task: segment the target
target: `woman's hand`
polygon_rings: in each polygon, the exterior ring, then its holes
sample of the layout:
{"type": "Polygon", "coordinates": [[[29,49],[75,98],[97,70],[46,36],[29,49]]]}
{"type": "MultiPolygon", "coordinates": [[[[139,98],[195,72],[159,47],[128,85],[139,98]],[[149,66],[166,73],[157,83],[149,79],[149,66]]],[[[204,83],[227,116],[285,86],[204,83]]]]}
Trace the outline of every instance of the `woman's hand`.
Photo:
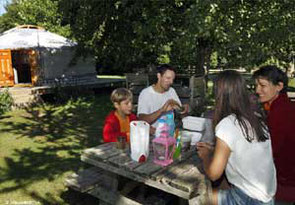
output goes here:
{"type": "Polygon", "coordinates": [[[197,152],[200,158],[204,161],[204,160],[208,160],[212,155],[214,150],[214,148],[211,144],[204,142],[198,142],[196,146],[197,150],[197,152]]]}

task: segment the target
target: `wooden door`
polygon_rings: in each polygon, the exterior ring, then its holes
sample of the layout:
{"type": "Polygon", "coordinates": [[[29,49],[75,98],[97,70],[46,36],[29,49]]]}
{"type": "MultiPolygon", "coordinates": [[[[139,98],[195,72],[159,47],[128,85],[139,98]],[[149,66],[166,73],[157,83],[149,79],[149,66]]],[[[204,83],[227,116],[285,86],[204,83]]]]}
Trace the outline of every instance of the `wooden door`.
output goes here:
{"type": "Polygon", "coordinates": [[[31,74],[31,81],[34,86],[37,83],[38,79],[39,75],[38,77],[39,65],[38,58],[39,52],[35,50],[29,50],[28,53],[29,57],[29,61],[31,74]]]}
{"type": "Polygon", "coordinates": [[[13,86],[14,84],[14,78],[12,66],[11,55],[11,51],[9,50],[0,50],[0,86],[13,86]]]}

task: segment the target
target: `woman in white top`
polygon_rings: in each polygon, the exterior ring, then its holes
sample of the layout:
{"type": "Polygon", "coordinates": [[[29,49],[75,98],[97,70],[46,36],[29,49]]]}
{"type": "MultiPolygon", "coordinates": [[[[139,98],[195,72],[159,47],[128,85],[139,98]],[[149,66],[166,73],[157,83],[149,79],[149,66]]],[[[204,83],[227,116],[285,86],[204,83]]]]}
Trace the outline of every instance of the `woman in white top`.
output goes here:
{"type": "Polygon", "coordinates": [[[273,204],[273,197],[276,191],[276,172],[273,161],[270,138],[266,126],[254,113],[251,109],[251,105],[245,82],[241,75],[237,71],[227,70],[218,75],[215,83],[216,87],[215,93],[216,107],[215,105],[214,123],[216,139],[216,144],[215,149],[209,144],[202,142],[197,143],[197,151],[200,158],[202,159],[205,171],[208,177],[213,181],[217,180],[222,174],[224,170],[231,187],[226,190],[213,190],[212,204],[225,205],[260,204],[266,205],[273,204]]]}

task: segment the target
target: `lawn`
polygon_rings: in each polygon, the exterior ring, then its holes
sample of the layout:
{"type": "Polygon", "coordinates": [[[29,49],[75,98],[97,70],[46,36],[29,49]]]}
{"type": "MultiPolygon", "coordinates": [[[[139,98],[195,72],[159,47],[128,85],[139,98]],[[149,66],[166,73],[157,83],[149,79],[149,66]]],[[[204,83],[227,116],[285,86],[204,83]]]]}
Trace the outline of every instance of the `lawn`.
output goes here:
{"type": "Polygon", "coordinates": [[[102,129],[104,117],[112,108],[109,99],[109,91],[105,90],[98,93],[94,96],[82,97],[78,99],[69,101],[62,105],[52,105],[46,104],[39,106],[13,111],[0,116],[0,204],[98,204],[98,200],[86,195],[80,194],[66,188],[64,184],[65,177],[70,174],[87,166],[80,161],[80,155],[82,150],[88,147],[96,146],[102,142],[102,129]]]}
{"type": "Polygon", "coordinates": [[[295,78],[290,78],[289,81],[289,86],[295,88],[295,78]]]}

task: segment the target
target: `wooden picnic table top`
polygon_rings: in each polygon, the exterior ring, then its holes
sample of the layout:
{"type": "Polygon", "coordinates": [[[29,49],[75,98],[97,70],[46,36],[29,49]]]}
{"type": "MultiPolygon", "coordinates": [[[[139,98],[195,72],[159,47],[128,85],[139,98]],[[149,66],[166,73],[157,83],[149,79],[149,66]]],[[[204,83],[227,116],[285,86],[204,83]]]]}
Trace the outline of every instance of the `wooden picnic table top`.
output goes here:
{"type": "Polygon", "coordinates": [[[211,190],[211,186],[210,181],[206,178],[204,174],[200,172],[201,168],[200,160],[198,159],[194,150],[188,151],[171,164],[165,167],[153,163],[153,153],[151,148],[150,150],[150,154],[146,162],[142,163],[139,163],[131,159],[128,147],[123,150],[116,149],[116,143],[106,143],[95,147],[84,150],[81,156],[82,161],[116,174],[126,177],[130,179],[164,191],[185,199],[190,200],[198,198],[199,201],[207,200],[208,194],[211,190]]]}

